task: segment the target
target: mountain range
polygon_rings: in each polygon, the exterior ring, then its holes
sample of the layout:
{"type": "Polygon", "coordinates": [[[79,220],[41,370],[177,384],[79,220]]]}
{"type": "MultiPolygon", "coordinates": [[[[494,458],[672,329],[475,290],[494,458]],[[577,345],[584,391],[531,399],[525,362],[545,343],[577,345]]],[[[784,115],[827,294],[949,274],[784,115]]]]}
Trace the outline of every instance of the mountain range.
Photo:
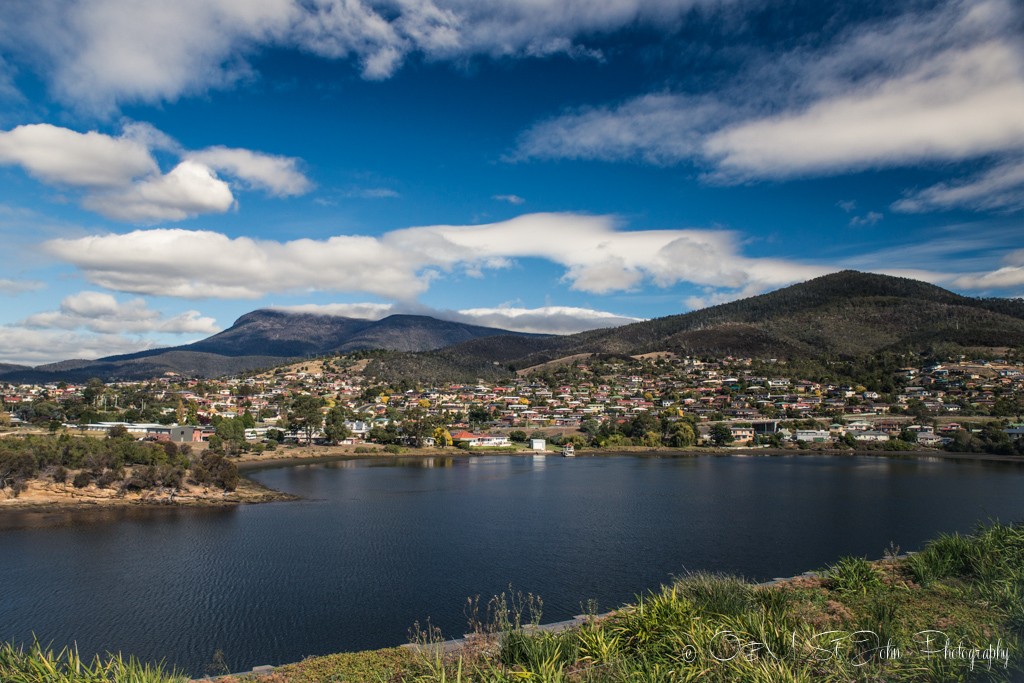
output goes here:
{"type": "Polygon", "coordinates": [[[81,381],[94,377],[106,380],[121,379],[144,379],[172,372],[188,376],[211,377],[276,366],[295,359],[373,349],[386,349],[403,352],[428,351],[487,336],[501,335],[505,337],[531,336],[500,329],[442,320],[422,315],[392,315],[377,321],[328,315],[268,309],[260,309],[241,316],[230,328],[203,340],[183,346],[153,349],[92,360],[71,360],[34,367],[0,364],[0,381],[40,382],[59,381],[81,381]]]}
{"type": "Polygon", "coordinates": [[[691,355],[761,357],[796,359],[853,358],[884,351],[926,351],[941,348],[1024,347],[1024,300],[966,297],[921,281],[845,270],[762,295],[682,314],[566,336],[529,335],[415,315],[393,315],[378,321],[275,310],[257,310],[240,317],[229,329],[193,344],[86,361],[74,360],[36,367],[0,365],[0,381],[43,381],[101,379],[141,379],[169,372],[207,377],[275,366],[292,359],[370,349],[395,351],[373,361],[367,371],[389,379],[403,377],[423,380],[493,376],[581,353],[634,354],[668,350],[691,355]]]}

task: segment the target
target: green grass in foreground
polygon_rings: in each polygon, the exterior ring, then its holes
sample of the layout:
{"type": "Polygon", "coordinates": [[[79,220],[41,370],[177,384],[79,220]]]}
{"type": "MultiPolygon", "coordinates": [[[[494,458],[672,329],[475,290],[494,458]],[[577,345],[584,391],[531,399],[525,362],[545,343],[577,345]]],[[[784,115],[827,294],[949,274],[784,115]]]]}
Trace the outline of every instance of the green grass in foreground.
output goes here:
{"type": "MultiPolygon", "coordinates": [[[[844,558],[817,577],[803,577],[771,586],[756,586],[737,578],[703,574],[687,576],[613,613],[559,633],[532,633],[523,621],[539,622],[539,602],[532,597],[500,595],[487,606],[486,624],[474,618],[470,626],[477,637],[460,651],[441,655],[435,630],[417,631],[425,646],[417,650],[391,649],[316,657],[282,667],[265,676],[223,677],[221,681],[273,683],[413,682],[418,683],[508,683],[526,681],[552,683],[682,682],[691,681],[766,683],[795,682],[1024,681],[1024,527],[994,523],[968,536],[945,534],[911,557],[869,562],[862,558],[844,558]]],[[[4,683],[180,683],[184,678],[117,657],[85,664],[71,651],[55,655],[36,648],[24,652],[5,645],[0,648],[0,680],[4,683]]],[[[472,615],[480,605],[470,600],[472,615]]]]}
{"type": "Polygon", "coordinates": [[[9,644],[0,644],[0,682],[5,683],[187,683],[188,677],[165,670],[162,666],[141,663],[133,658],[126,658],[119,655],[111,655],[104,659],[97,657],[90,661],[82,659],[74,649],[65,649],[58,653],[44,648],[37,644],[28,649],[16,648],[9,644]]]}

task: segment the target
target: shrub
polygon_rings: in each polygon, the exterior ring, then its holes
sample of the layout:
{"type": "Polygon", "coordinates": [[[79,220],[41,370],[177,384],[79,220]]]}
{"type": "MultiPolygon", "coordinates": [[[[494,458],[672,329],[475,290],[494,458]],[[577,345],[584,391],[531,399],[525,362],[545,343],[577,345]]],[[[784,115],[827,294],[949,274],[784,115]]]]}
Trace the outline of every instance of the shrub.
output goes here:
{"type": "Polygon", "coordinates": [[[206,452],[192,465],[192,478],[196,483],[204,485],[211,485],[219,487],[226,491],[234,491],[240,479],[236,465],[228,460],[223,454],[206,452]]]}
{"type": "Polygon", "coordinates": [[[828,569],[828,578],[831,586],[836,590],[842,592],[858,592],[865,593],[870,588],[881,586],[881,579],[872,564],[866,558],[849,556],[842,558],[828,569]]]}
{"type": "Polygon", "coordinates": [[[113,484],[118,478],[113,471],[108,470],[104,472],[96,479],[96,483],[99,488],[107,488],[113,484]]]}
{"type": "Polygon", "coordinates": [[[81,471],[73,478],[73,486],[80,489],[88,486],[92,480],[92,475],[87,471],[81,471]]]}
{"type": "Polygon", "coordinates": [[[54,483],[64,484],[67,480],[68,476],[68,472],[66,468],[60,465],[56,465],[51,471],[50,476],[54,483]]]}

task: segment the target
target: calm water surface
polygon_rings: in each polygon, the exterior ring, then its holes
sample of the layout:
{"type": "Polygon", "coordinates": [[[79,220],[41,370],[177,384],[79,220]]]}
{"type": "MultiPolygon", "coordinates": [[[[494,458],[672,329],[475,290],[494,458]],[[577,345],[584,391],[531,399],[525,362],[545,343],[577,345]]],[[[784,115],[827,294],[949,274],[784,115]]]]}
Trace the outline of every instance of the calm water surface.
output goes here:
{"type": "Polygon", "coordinates": [[[199,674],[220,648],[233,669],[293,661],[308,655],[401,644],[411,623],[430,617],[450,637],[464,632],[463,604],[470,595],[490,596],[511,584],[544,598],[544,622],[577,615],[588,598],[607,610],[687,570],[724,571],[762,580],[821,567],[848,553],[878,558],[891,540],[907,551],[942,531],[968,531],[983,519],[1024,520],[1024,468],[1015,465],[833,457],[562,458],[498,457],[360,460],[269,469],[250,473],[260,483],[304,497],[302,501],[216,510],[135,510],[73,515],[8,514],[0,519],[0,640],[77,643],[81,652],[123,651],[199,674]]]}

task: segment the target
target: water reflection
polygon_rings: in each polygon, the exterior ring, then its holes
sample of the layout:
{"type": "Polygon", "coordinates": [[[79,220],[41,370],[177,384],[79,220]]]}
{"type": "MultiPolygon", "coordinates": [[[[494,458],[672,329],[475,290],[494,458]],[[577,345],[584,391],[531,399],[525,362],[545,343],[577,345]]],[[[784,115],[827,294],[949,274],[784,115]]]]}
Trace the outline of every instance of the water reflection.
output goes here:
{"type": "Polygon", "coordinates": [[[175,521],[200,519],[204,517],[221,518],[235,515],[238,509],[232,506],[201,508],[142,506],[135,507],[79,508],[60,510],[8,510],[0,513],[0,532],[6,531],[30,529],[63,528],[129,522],[145,524],[174,523],[175,521]]]}
{"type": "Polygon", "coordinates": [[[465,597],[496,594],[512,583],[545,599],[545,621],[572,617],[591,598],[608,609],[687,570],[724,571],[763,580],[823,566],[843,555],[879,556],[890,541],[909,551],[942,531],[967,531],[990,516],[1009,521],[1024,519],[1024,468],[999,464],[818,456],[744,457],[550,457],[466,456],[350,458],[249,471],[259,483],[301,496],[301,501],[218,509],[125,509],[64,513],[18,512],[0,515],[0,640],[78,643],[82,654],[119,650],[200,673],[218,647],[236,669],[298,660],[308,655],[402,643],[408,626],[429,616],[449,634],[463,633],[465,597]]]}

